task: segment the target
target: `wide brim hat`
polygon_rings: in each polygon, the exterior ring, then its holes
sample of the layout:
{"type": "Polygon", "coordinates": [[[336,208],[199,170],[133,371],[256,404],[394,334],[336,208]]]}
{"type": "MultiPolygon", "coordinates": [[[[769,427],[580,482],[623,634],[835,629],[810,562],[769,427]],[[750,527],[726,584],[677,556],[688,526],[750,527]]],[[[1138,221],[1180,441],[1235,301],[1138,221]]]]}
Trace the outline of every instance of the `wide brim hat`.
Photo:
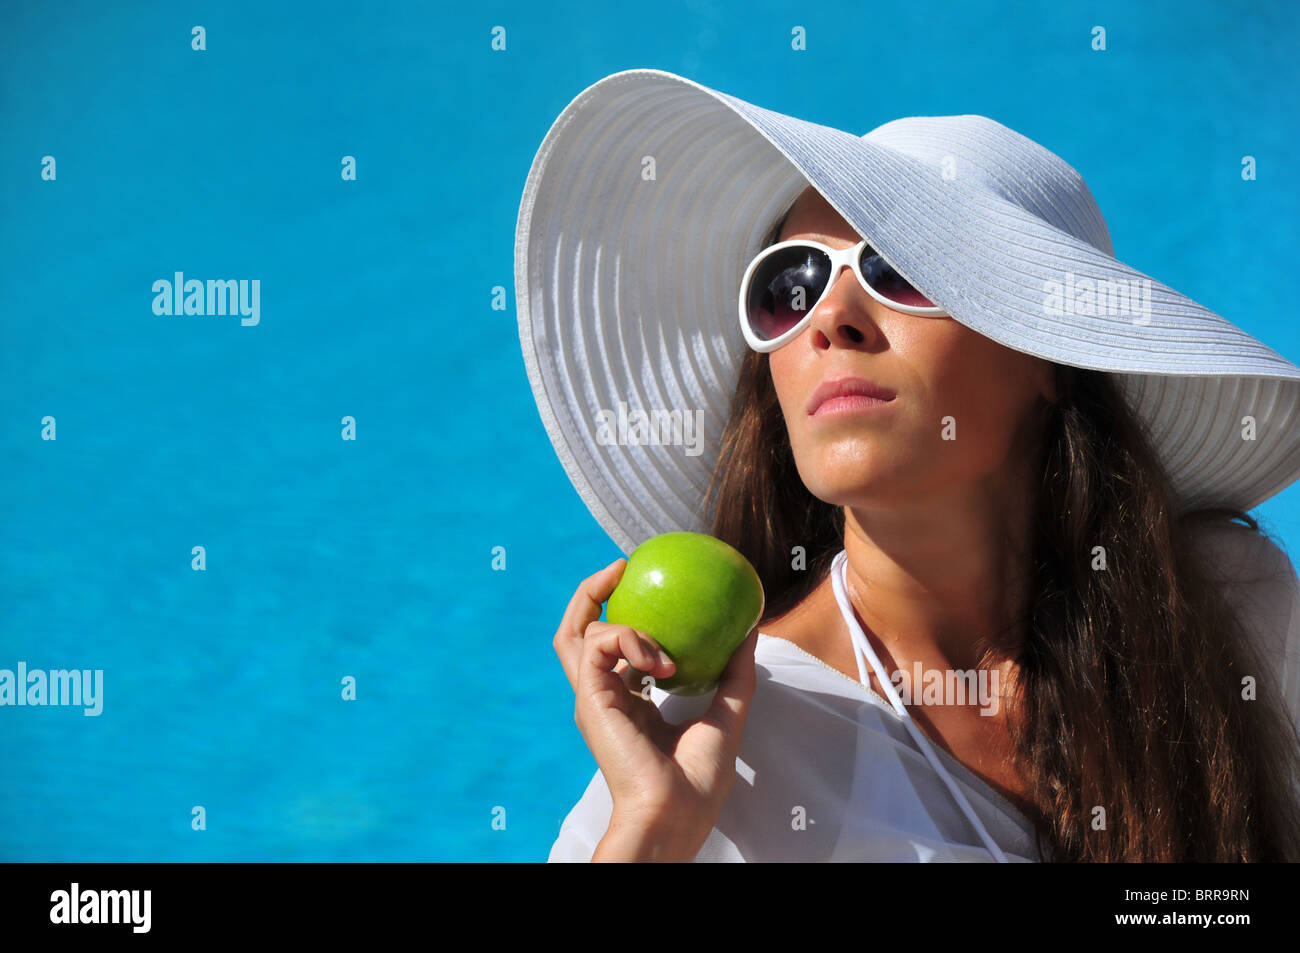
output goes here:
{"type": "Polygon", "coordinates": [[[746,348],[737,302],[742,273],[779,217],[809,184],[904,278],[957,321],[1004,346],[1059,363],[1110,372],[1154,441],[1183,511],[1211,504],[1253,508],[1300,478],[1300,368],[1233,324],[1186,296],[1116,259],[1104,218],[1082,177],[1060,157],[992,119],[975,115],[897,118],[860,136],[756,106],[667,71],[635,68],[605,77],[574,97],[548,130],[528,173],[516,227],[515,274],[520,346],[541,419],[571,481],[596,519],[626,555],[648,537],[673,530],[710,531],[704,501],[746,348]]]}

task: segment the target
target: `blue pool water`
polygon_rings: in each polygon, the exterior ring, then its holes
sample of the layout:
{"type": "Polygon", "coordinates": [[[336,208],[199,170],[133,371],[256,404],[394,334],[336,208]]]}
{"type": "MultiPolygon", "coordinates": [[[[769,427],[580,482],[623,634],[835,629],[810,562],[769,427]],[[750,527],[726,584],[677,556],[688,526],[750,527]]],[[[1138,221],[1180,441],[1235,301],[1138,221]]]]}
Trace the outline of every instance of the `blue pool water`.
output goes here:
{"type": "MultiPolygon", "coordinates": [[[[513,299],[513,233],[522,186],[537,146],[559,111],[587,85],[616,70],[646,66],[681,73],[763,106],[863,132],[893,117],[981,112],[1041,141],[1081,169],[1107,216],[1119,257],[1221,313],[1293,360],[1300,360],[1300,328],[1289,310],[1300,193],[1294,188],[1298,24],[1291,3],[1263,3],[1233,14],[1212,3],[943,4],[908,1],[869,4],[666,3],[653,12],[603,3],[497,5],[9,2],[0,17],[0,667],[103,669],[104,710],[97,718],[71,708],[0,708],[0,860],[541,860],[595,766],[572,720],[572,694],[550,646],[556,623],[577,582],[619,555],[574,493],[545,436],[520,359],[513,299]],[[175,274],[260,279],[260,321],[154,315],[152,282],[175,274]],[[807,28],[808,50],[790,51],[792,26],[807,28]],[[1240,160],[1257,156],[1258,180],[1242,182],[1240,160]],[[1089,49],[1093,26],[1107,27],[1107,51],[1089,49]],[[344,155],[357,157],[357,181],[339,178],[344,155]],[[356,418],[357,440],[339,440],[343,416],[356,418]],[[194,25],[206,27],[206,52],[189,48],[194,25]],[[193,546],[206,547],[206,572],[190,569],[193,546]],[[343,677],[356,678],[357,701],[340,699],[343,677]],[[45,416],[57,419],[57,441],[40,440],[45,416]],[[506,27],[506,52],[489,47],[496,25],[506,27]],[[491,569],[494,546],[506,547],[506,571],[491,569]],[[40,178],[45,155],[56,158],[56,181],[40,178]],[[508,309],[490,307],[496,285],[507,288],[508,309]],[[194,806],[206,809],[206,831],[191,830],[194,806]]],[[[1256,510],[1295,554],[1300,551],[1300,491],[1293,487],[1256,510]]]]}

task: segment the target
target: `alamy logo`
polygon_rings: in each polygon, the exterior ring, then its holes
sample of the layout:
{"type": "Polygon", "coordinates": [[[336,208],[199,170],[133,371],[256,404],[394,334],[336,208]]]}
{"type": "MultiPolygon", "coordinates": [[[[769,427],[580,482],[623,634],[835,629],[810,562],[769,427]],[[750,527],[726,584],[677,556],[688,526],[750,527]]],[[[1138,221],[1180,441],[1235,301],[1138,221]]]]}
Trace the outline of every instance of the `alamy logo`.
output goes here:
{"type": "Polygon", "coordinates": [[[209,279],[205,282],[197,279],[185,280],[182,272],[175,272],[173,281],[158,279],[151,286],[156,295],[153,302],[153,314],[161,315],[241,315],[242,326],[256,326],[260,320],[260,279],[220,280],[209,279]]]}
{"type": "Polygon", "coordinates": [[[664,445],[686,446],[686,456],[698,456],[701,452],[702,428],[702,411],[656,410],[649,412],[638,410],[628,411],[626,402],[619,401],[617,412],[602,408],[596,415],[598,444],[627,446],[664,445]]]}
{"type": "Polygon", "coordinates": [[[904,705],[941,705],[964,706],[979,705],[983,716],[995,715],[999,706],[1000,693],[998,688],[999,672],[995,669],[946,670],[923,669],[920,661],[914,661],[911,673],[904,669],[897,670],[889,676],[904,705]]]}
{"type": "Polygon", "coordinates": [[[119,890],[81,891],[78,883],[73,882],[69,890],[56,890],[51,895],[50,922],[56,924],[132,924],[134,933],[148,933],[151,926],[151,890],[119,890]]]}
{"type": "Polygon", "coordinates": [[[1151,280],[1144,277],[1124,280],[1096,279],[1067,272],[1063,282],[1050,279],[1044,281],[1044,310],[1048,315],[1057,316],[1068,314],[1092,316],[1131,316],[1137,318],[1133,323],[1137,325],[1149,325],[1151,312],[1151,280]]]}
{"type": "Polygon", "coordinates": [[[17,670],[0,669],[0,706],[85,706],[84,716],[97,716],[102,713],[103,693],[103,670],[28,670],[25,661],[18,661],[17,670]]]}

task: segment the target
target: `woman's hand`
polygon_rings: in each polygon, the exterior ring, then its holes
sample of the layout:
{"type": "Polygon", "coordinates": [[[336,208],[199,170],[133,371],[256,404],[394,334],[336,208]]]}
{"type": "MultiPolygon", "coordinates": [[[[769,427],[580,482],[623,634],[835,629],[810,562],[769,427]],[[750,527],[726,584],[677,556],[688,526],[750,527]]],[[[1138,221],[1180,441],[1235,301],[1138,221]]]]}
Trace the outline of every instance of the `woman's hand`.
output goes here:
{"type": "Polygon", "coordinates": [[[667,724],[654,703],[642,695],[631,666],[658,678],[668,678],[674,671],[673,663],[660,659],[655,641],[633,628],[599,621],[602,607],[620,580],[627,561],[621,558],[579,584],[554,638],[554,646],[576,695],[575,720],[610,789],[614,804],[610,827],[624,835],[637,831],[665,843],[684,860],[692,859],[714,825],[734,781],[736,759],[756,682],[754,658],[757,626],[735,652],[720,679],[712,705],[701,719],[679,725],[667,724]]]}

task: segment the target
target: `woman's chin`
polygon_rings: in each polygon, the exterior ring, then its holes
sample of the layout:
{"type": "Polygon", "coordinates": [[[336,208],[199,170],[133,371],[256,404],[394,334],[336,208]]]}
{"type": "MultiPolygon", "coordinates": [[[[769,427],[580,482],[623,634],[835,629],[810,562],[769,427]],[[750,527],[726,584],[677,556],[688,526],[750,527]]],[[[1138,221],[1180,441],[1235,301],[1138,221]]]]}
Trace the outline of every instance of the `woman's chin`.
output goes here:
{"type": "Polygon", "coordinates": [[[863,506],[887,501],[899,492],[898,480],[882,475],[874,474],[870,469],[861,467],[824,470],[812,481],[804,480],[805,485],[813,496],[834,506],[863,506]]]}

